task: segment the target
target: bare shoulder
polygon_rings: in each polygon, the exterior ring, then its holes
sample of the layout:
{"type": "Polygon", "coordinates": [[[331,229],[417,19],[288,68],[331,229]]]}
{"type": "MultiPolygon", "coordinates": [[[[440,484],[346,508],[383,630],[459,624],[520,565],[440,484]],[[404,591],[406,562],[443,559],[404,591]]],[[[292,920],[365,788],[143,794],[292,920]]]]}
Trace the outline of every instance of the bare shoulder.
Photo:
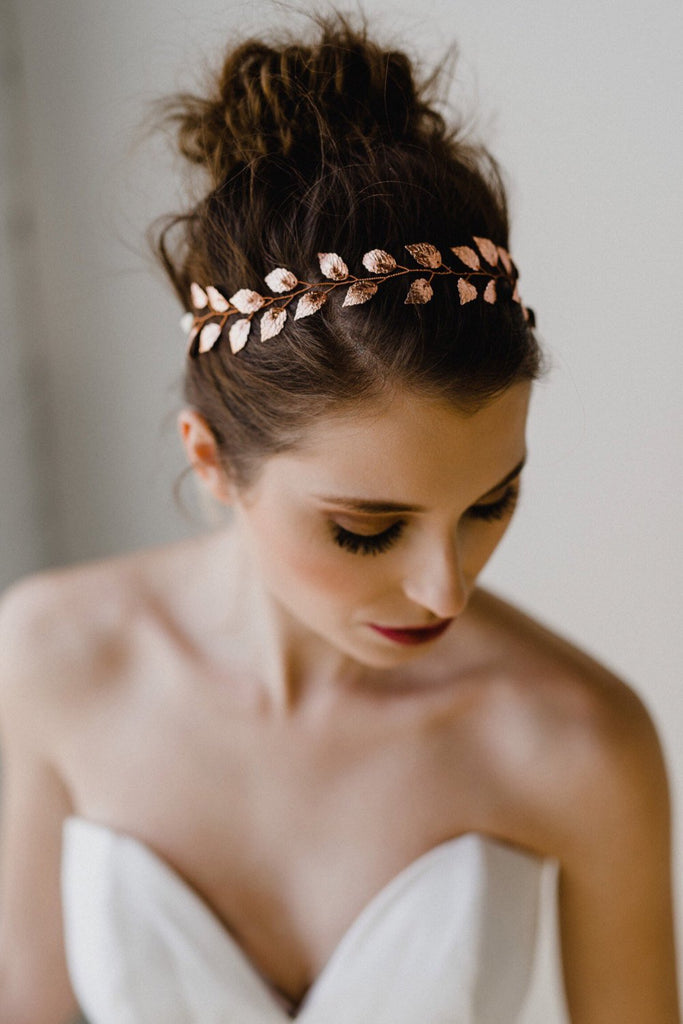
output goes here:
{"type": "Polygon", "coordinates": [[[509,808],[502,828],[512,840],[558,860],[560,868],[559,902],[564,980],[571,1020],[623,1024],[679,1022],[673,906],[671,814],[667,770],[657,730],[643,701],[631,686],[564,639],[491,594],[478,593],[472,613],[490,644],[492,686],[484,716],[487,726],[486,751],[498,770],[496,788],[500,804],[509,808]]]}
{"type": "Polygon", "coordinates": [[[8,588],[0,599],[0,703],[11,708],[15,723],[22,707],[30,711],[35,705],[41,708],[40,721],[52,721],[49,711],[67,712],[71,704],[82,700],[85,694],[121,676],[131,649],[131,641],[145,614],[145,556],[125,556],[64,568],[46,570],[22,578],[8,588]]]}
{"type": "MultiPolygon", "coordinates": [[[[124,558],[37,573],[20,580],[5,591],[0,602],[0,748],[3,771],[2,826],[0,830],[0,968],[3,978],[0,1011],[3,1020],[55,1021],[73,1016],[77,1008],[66,965],[60,888],[61,841],[63,821],[78,805],[72,777],[65,770],[65,754],[80,750],[92,722],[110,720],[99,713],[109,700],[114,707],[131,653],[130,640],[141,599],[133,570],[135,560],[124,558]]],[[[96,777],[96,771],[86,755],[81,767],[84,778],[96,777]]]]}
{"type": "Polygon", "coordinates": [[[484,591],[477,592],[474,613],[485,634],[490,634],[491,685],[487,713],[495,756],[500,758],[500,767],[527,801],[528,820],[535,823],[538,845],[562,857],[586,855],[586,844],[629,820],[640,829],[656,823],[661,829],[668,820],[669,794],[665,762],[655,724],[644,702],[631,685],[571,643],[510,604],[484,591]]]}
{"type": "Polygon", "coordinates": [[[108,624],[120,614],[124,575],[116,561],[42,571],[19,579],[4,592],[0,601],[0,627],[5,655],[26,659],[31,658],[66,659],[95,645],[108,624]]]}
{"type": "Polygon", "coordinates": [[[123,686],[143,660],[159,657],[166,643],[192,627],[191,615],[207,605],[203,589],[214,559],[211,533],[112,557],[36,573],[18,580],[0,596],[0,700],[11,699],[13,693],[23,701],[33,697],[45,707],[55,697],[61,711],[111,687],[123,686]]]}
{"type": "Polygon", "coordinates": [[[115,708],[122,713],[152,680],[184,671],[185,662],[199,656],[208,609],[217,603],[206,592],[216,574],[215,538],[209,532],[189,538],[109,558],[39,572],[20,579],[0,595],[0,717],[17,724],[23,717],[29,724],[36,743],[63,735],[67,726],[81,730],[91,712],[97,717],[115,708]]]}

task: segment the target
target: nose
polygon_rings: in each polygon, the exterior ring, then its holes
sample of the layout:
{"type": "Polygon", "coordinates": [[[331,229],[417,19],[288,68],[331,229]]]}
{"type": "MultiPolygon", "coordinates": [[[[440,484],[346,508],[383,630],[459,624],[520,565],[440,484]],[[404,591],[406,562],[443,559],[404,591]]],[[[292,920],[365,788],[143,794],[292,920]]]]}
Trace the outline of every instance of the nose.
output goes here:
{"type": "Polygon", "coordinates": [[[407,571],[403,581],[403,591],[411,601],[427,609],[439,618],[445,619],[458,616],[466,607],[471,589],[463,569],[462,561],[456,540],[451,540],[446,543],[426,545],[420,551],[415,551],[415,560],[407,571]]]}

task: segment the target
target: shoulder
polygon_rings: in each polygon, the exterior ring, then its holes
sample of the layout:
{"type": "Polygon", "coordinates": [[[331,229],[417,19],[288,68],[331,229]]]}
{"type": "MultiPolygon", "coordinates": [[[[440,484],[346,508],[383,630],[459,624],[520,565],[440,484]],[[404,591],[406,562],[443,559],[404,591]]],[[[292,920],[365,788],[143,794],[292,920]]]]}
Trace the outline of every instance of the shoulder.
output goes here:
{"type": "Polygon", "coordinates": [[[643,700],[630,684],[562,637],[504,601],[482,592],[478,597],[476,613],[492,629],[490,685],[486,703],[489,745],[502,775],[516,791],[515,808],[524,815],[536,846],[563,859],[570,855],[585,856],[587,845],[630,828],[642,833],[651,827],[666,831],[669,818],[669,789],[664,755],[653,719],[643,700]]]}
{"type": "Polygon", "coordinates": [[[143,676],[143,666],[152,677],[159,662],[170,654],[171,660],[194,650],[199,637],[206,633],[208,616],[217,596],[224,597],[225,573],[216,583],[216,538],[208,533],[122,555],[39,572],[20,579],[0,595],[0,715],[7,702],[56,701],[56,715],[76,704],[81,707],[107,692],[122,688],[143,676]]]}
{"type": "Polygon", "coordinates": [[[628,1022],[678,1020],[672,868],[672,841],[669,785],[664,755],[653,719],[641,698],[629,684],[563,639],[507,604],[484,594],[479,609],[489,627],[492,650],[491,684],[485,717],[489,723],[487,752],[498,765],[496,795],[505,809],[503,831],[514,842],[557,860],[559,867],[559,898],[563,975],[571,1019],[628,1022]]]}
{"type": "Polygon", "coordinates": [[[76,1012],[76,1001],[71,989],[65,957],[60,882],[63,820],[77,811],[86,783],[105,793],[112,788],[111,771],[100,782],[94,756],[100,736],[110,733],[110,716],[100,716],[103,727],[98,734],[89,727],[119,688],[120,668],[127,655],[122,637],[132,613],[130,588],[120,563],[113,561],[41,572],[23,578],[6,590],[0,600],[0,740],[3,774],[0,880],[2,970],[26,1020],[62,1020],[76,1012]]]}
{"type": "Polygon", "coordinates": [[[121,674],[131,650],[131,640],[144,616],[145,600],[131,558],[125,557],[39,572],[22,578],[10,586],[0,597],[0,715],[17,723],[27,716],[47,727],[73,706],[121,674]]]}

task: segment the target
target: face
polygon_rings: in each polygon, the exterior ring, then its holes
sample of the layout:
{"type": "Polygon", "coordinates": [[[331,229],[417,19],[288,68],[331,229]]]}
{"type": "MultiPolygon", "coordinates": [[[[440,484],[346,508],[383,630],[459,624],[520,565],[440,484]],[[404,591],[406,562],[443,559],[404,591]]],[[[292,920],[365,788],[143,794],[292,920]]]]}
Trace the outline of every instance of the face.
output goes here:
{"type": "Polygon", "coordinates": [[[269,596],[295,621],[345,654],[370,667],[390,667],[429,649],[465,608],[479,574],[508,527],[519,489],[519,475],[525,455],[525,429],[530,385],[516,385],[473,415],[463,416],[448,405],[403,392],[387,406],[361,409],[359,413],[329,418],[314,425],[302,448],[267,459],[254,486],[239,493],[235,502],[238,520],[269,596]]]}

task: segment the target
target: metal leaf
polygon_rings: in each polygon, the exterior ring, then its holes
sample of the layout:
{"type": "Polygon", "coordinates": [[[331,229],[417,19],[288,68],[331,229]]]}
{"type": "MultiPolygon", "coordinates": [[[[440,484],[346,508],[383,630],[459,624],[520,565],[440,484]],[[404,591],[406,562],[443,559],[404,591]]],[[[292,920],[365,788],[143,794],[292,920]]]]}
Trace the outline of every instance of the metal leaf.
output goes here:
{"type": "Polygon", "coordinates": [[[318,253],[320,268],[326,278],[336,280],[343,280],[349,276],[349,271],[345,262],[335,253],[318,253]]]}
{"type": "Polygon", "coordinates": [[[320,291],[310,291],[302,296],[298,301],[294,319],[297,320],[310,315],[320,309],[327,299],[327,293],[320,291]]]}
{"type": "Polygon", "coordinates": [[[208,303],[211,309],[216,312],[222,313],[227,311],[229,307],[228,301],[225,298],[215,287],[210,285],[206,287],[206,294],[208,298],[208,303]]]}
{"type": "Polygon", "coordinates": [[[483,294],[483,297],[486,302],[493,304],[496,302],[497,295],[496,294],[496,287],[495,280],[491,279],[487,284],[483,294]]]}
{"type": "Polygon", "coordinates": [[[260,295],[251,289],[243,288],[230,297],[230,303],[243,314],[249,314],[254,312],[263,306],[265,299],[260,295]]]}
{"type": "Polygon", "coordinates": [[[221,325],[215,322],[211,322],[204,325],[199,334],[199,352],[206,353],[214,346],[221,334],[222,330],[221,325]]]}
{"type": "Polygon", "coordinates": [[[509,252],[505,248],[501,246],[497,246],[498,253],[508,275],[512,275],[513,271],[513,267],[511,258],[509,252]]]}
{"type": "Polygon", "coordinates": [[[436,247],[428,243],[416,243],[404,246],[407,250],[420,265],[432,269],[438,268],[442,262],[441,254],[436,247]]]}
{"type": "Polygon", "coordinates": [[[200,310],[206,308],[208,305],[208,299],[206,293],[196,282],[192,282],[190,288],[192,303],[195,309],[200,310]]]}
{"type": "Polygon", "coordinates": [[[363,266],[372,273],[381,274],[389,272],[393,270],[397,267],[397,262],[390,254],[380,249],[374,249],[364,254],[362,260],[363,266]]]}
{"type": "Polygon", "coordinates": [[[200,329],[199,325],[193,323],[189,331],[187,339],[187,347],[186,351],[188,356],[192,348],[193,343],[200,329]]]}
{"type": "Polygon", "coordinates": [[[377,291],[378,285],[375,281],[361,280],[350,286],[343,301],[342,306],[351,306],[361,304],[367,302],[377,291]]]}
{"type": "Polygon", "coordinates": [[[273,291],[279,293],[290,291],[298,284],[298,280],[294,274],[289,270],[283,267],[279,267],[269,273],[264,280],[268,287],[273,291]]]}
{"type": "Polygon", "coordinates": [[[460,297],[460,303],[463,305],[477,298],[477,291],[474,286],[463,278],[458,278],[458,290],[460,297]]]}
{"type": "Polygon", "coordinates": [[[241,318],[234,323],[230,329],[229,334],[229,340],[231,349],[233,353],[239,352],[246,344],[251,326],[251,321],[245,318],[241,318]]]}
{"type": "Polygon", "coordinates": [[[265,311],[261,317],[260,324],[260,333],[261,341],[265,341],[279,334],[285,325],[287,315],[285,309],[272,308],[265,311]]]}
{"type": "Polygon", "coordinates": [[[423,278],[419,278],[412,282],[405,300],[405,304],[423,304],[428,302],[433,296],[433,290],[429,282],[423,278]]]}
{"type": "Polygon", "coordinates": [[[479,270],[481,266],[480,260],[475,250],[468,246],[460,246],[452,248],[453,253],[464,263],[473,270],[479,270]]]}
{"type": "Polygon", "coordinates": [[[485,260],[492,266],[496,266],[498,262],[499,256],[498,247],[489,239],[473,236],[475,242],[485,260]]]}
{"type": "Polygon", "coordinates": [[[194,323],[194,314],[191,312],[186,312],[180,319],[179,323],[181,328],[186,335],[191,331],[194,323]]]}

